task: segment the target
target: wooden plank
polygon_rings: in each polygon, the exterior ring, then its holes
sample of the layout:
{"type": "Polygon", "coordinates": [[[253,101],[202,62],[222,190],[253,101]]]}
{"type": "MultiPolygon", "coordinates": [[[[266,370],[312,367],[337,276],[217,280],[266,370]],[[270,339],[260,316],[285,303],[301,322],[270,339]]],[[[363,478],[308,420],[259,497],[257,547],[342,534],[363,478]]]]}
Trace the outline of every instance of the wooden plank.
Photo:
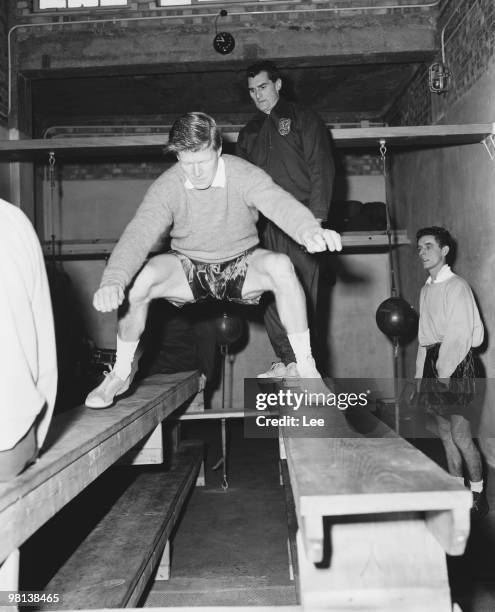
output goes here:
{"type": "Polygon", "coordinates": [[[291,437],[288,428],[280,428],[284,439],[290,476],[299,516],[338,516],[386,512],[460,509],[467,512],[472,504],[472,497],[467,490],[435,463],[368,413],[365,418],[371,422],[376,421],[376,427],[365,434],[359,433],[348,421],[354,425],[357,421],[351,418],[352,408],[345,412],[330,410],[325,412],[325,432],[319,432],[320,438],[291,437]]]}
{"type": "Polygon", "coordinates": [[[171,375],[156,375],[142,381],[129,397],[119,400],[113,407],[100,411],[87,409],[83,406],[58,415],[52,424],[47,442],[47,450],[34,465],[12,481],[0,484],[0,561],[21,544],[59,510],[111,465],[197,391],[198,372],[185,372],[171,375]]]}
{"type": "MultiPolygon", "coordinates": [[[[106,258],[113,250],[117,242],[116,240],[77,240],[55,241],[55,244],[48,240],[42,243],[43,252],[46,257],[65,258],[106,258]]],[[[341,232],[343,249],[366,247],[384,247],[388,246],[388,237],[385,231],[377,231],[357,232],[341,232]]],[[[405,230],[394,230],[391,234],[391,242],[393,246],[410,244],[410,241],[405,230]]],[[[151,252],[150,255],[158,254],[158,252],[151,252]]]]}
{"type": "MultiPolygon", "coordinates": [[[[92,157],[100,155],[142,155],[146,153],[162,154],[168,140],[167,134],[152,134],[148,135],[116,136],[62,137],[48,139],[4,140],[0,141],[0,160],[27,160],[40,159],[47,162],[49,153],[53,151],[58,159],[92,157]]],[[[495,133],[494,124],[474,124],[384,127],[342,128],[329,129],[338,148],[378,147],[380,140],[385,140],[387,144],[401,147],[457,145],[479,143],[489,135],[495,133]]],[[[229,126],[222,132],[226,141],[236,142],[240,126],[229,126]]]]}
{"type": "Polygon", "coordinates": [[[383,127],[353,128],[344,128],[331,130],[335,143],[337,147],[362,147],[379,146],[380,140],[385,140],[387,145],[405,147],[457,145],[480,143],[489,135],[495,133],[495,123],[482,124],[434,125],[383,127]]]}
{"type": "MultiPolygon", "coordinates": [[[[388,247],[389,241],[386,231],[368,231],[352,232],[341,232],[342,244],[344,249],[364,247],[388,247]]],[[[390,240],[392,246],[404,245],[412,243],[411,242],[405,230],[392,230],[390,240]]]]}
{"type": "Polygon", "coordinates": [[[169,471],[133,470],[125,469],[124,480],[128,481],[128,473],[139,471],[137,476],[95,528],[91,532],[45,588],[45,592],[60,593],[62,601],[60,605],[47,604],[46,609],[112,608],[136,605],[161,557],[175,523],[190,489],[193,485],[203,457],[203,442],[185,442],[180,448],[169,471]]]}

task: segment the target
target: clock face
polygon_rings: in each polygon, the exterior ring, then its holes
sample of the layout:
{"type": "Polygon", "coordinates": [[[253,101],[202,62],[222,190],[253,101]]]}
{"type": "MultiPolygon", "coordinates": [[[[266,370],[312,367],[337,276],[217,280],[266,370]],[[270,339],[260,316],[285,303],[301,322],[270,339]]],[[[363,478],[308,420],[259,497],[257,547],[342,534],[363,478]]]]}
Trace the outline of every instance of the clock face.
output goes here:
{"type": "Polygon", "coordinates": [[[214,49],[218,52],[222,54],[228,54],[232,52],[235,46],[235,39],[230,33],[226,32],[220,32],[216,34],[213,43],[214,49]]]}

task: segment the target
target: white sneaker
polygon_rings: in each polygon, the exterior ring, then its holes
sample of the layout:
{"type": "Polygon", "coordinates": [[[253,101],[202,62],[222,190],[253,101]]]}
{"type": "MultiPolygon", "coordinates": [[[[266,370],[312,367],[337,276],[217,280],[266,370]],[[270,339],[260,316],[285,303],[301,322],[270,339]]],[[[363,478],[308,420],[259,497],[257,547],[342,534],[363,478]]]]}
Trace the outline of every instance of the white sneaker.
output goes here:
{"type": "Polygon", "coordinates": [[[85,401],[86,406],[93,409],[100,409],[108,407],[113,403],[115,398],[124,393],[128,390],[133,379],[136,371],[134,368],[128,377],[124,380],[117,376],[113,370],[104,373],[105,378],[99,386],[89,393],[85,401]]]}
{"type": "Polygon", "coordinates": [[[257,375],[257,379],[258,378],[284,379],[286,371],[286,366],[281,362],[273,362],[271,366],[267,371],[257,375]]]}

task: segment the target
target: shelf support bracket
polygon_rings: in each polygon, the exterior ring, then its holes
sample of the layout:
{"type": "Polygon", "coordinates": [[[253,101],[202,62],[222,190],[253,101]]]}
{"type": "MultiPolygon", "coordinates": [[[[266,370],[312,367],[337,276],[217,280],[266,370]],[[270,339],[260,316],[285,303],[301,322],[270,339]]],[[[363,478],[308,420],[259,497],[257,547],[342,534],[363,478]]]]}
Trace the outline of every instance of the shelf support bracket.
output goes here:
{"type": "Polygon", "coordinates": [[[489,134],[482,142],[489,156],[492,161],[495,161],[495,134],[489,134]]]}

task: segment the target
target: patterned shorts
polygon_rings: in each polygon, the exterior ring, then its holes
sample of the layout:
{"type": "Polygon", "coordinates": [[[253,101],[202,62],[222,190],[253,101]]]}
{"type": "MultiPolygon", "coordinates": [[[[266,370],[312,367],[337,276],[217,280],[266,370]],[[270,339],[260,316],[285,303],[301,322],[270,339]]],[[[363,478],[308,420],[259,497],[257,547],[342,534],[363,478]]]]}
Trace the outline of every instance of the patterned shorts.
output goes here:
{"type": "Polygon", "coordinates": [[[448,388],[439,382],[436,367],[439,352],[440,344],[435,344],[427,348],[422,381],[421,382],[420,398],[428,413],[435,414],[447,418],[454,415],[468,416],[470,411],[470,407],[475,395],[475,372],[473,356],[471,349],[464,359],[457,367],[451,376],[448,388]]]}
{"type": "MultiPolygon", "coordinates": [[[[243,304],[258,304],[261,296],[249,299],[242,298],[242,291],[248,267],[249,256],[259,247],[255,246],[245,251],[235,258],[224,262],[210,263],[195,261],[183,254],[173,250],[169,253],[174,255],[180,260],[195,302],[211,297],[218,300],[226,300],[243,304]]],[[[172,302],[176,306],[182,307],[183,303],[172,302]]]]}

